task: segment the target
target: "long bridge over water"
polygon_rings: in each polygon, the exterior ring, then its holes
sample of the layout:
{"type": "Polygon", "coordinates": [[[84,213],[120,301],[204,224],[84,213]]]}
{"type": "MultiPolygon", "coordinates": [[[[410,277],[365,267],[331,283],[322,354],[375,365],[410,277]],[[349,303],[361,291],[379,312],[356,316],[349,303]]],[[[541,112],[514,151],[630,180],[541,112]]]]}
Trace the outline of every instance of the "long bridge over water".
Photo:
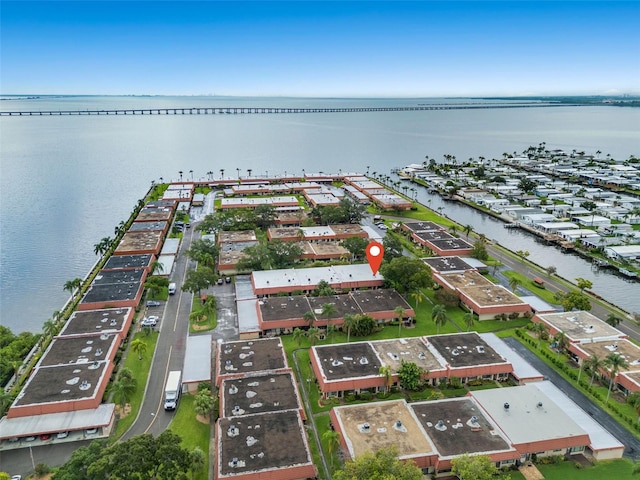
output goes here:
{"type": "Polygon", "coordinates": [[[326,108],[304,107],[182,107],[138,109],[64,110],[30,111],[0,111],[0,116],[65,116],[88,115],[213,115],[236,114],[288,114],[323,113],[381,112],[419,111],[440,110],[502,109],[511,108],[529,108],[575,106],[581,106],[577,104],[557,104],[553,103],[533,104],[459,104],[455,105],[447,104],[386,107],[340,107],[326,108]]]}

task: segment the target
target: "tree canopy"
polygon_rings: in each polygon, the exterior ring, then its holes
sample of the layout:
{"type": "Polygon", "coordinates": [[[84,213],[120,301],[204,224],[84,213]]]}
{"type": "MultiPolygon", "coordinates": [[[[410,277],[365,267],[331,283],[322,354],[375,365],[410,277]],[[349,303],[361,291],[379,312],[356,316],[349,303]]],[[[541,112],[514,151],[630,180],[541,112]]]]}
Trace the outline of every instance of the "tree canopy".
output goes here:
{"type": "Polygon", "coordinates": [[[422,471],[412,461],[407,461],[399,460],[396,446],[379,450],[374,454],[369,451],[352,461],[346,462],[342,470],[335,471],[332,477],[335,480],[422,480],[422,471]]]}
{"type": "Polygon", "coordinates": [[[464,455],[456,456],[452,461],[452,473],[460,478],[460,480],[493,480],[499,471],[488,455],[476,455],[462,454],[464,455]]]}
{"type": "Polygon", "coordinates": [[[392,259],[390,262],[384,262],[380,269],[381,274],[385,277],[385,282],[394,288],[400,293],[407,293],[417,291],[423,288],[430,287],[433,285],[431,273],[431,268],[419,259],[414,259],[403,256],[392,259]]]}
{"type": "Polygon", "coordinates": [[[172,480],[183,477],[188,472],[191,465],[190,452],[180,446],[181,438],[170,431],[166,431],[156,437],[149,434],[138,435],[126,441],[109,446],[105,442],[95,441],[85,447],[81,447],[73,453],[69,461],[58,470],[53,477],[54,480],[101,480],[106,478],[117,479],[127,479],[132,478],[162,480],[172,480]]]}

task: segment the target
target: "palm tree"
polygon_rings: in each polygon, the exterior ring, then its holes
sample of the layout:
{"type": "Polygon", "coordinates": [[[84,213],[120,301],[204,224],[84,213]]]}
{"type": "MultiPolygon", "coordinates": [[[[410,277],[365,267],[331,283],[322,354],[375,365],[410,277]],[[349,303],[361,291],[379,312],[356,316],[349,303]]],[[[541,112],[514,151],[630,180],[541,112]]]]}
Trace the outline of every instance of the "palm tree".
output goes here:
{"type": "Polygon", "coordinates": [[[409,294],[414,300],[416,304],[416,308],[418,307],[419,303],[421,303],[423,300],[424,299],[422,291],[418,290],[417,290],[415,291],[414,291],[409,294]]]}
{"type": "Polygon", "coordinates": [[[43,331],[45,338],[49,338],[54,336],[56,332],[57,329],[56,324],[53,320],[49,319],[49,320],[45,321],[43,325],[43,331]]]}
{"type": "Polygon", "coordinates": [[[114,401],[120,405],[123,410],[135,392],[137,387],[135,379],[120,376],[111,386],[111,392],[113,396],[114,401]]]}
{"type": "Polygon", "coordinates": [[[327,319],[327,331],[330,324],[331,317],[337,313],[337,309],[333,303],[326,303],[322,305],[322,315],[326,315],[327,319]]]}
{"type": "Polygon", "coordinates": [[[358,319],[355,315],[351,314],[345,314],[344,319],[344,321],[343,325],[347,328],[347,343],[349,343],[351,330],[356,324],[358,320],[358,319]]]}
{"type": "Polygon", "coordinates": [[[315,346],[317,342],[320,338],[322,334],[321,333],[318,327],[312,327],[307,330],[306,335],[309,339],[311,342],[311,346],[315,346]]]}
{"type": "Polygon", "coordinates": [[[463,227],[463,230],[467,238],[468,238],[470,234],[473,230],[473,226],[469,224],[468,224],[463,227]]]}
{"type": "Polygon", "coordinates": [[[605,403],[608,403],[611,391],[617,375],[622,368],[626,369],[630,366],[627,361],[624,357],[617,353],[610,353],[605,359],[605,365],[609,372],[610,379],[608,392],[607,397],[605,403]]]}
{"type": "Polygon", "coordinates": [[[251,177],[252,169],[247,169],[249,179],[251,177]]]}
{"type": "Polygon", "coordinates": [[[207,388],[199,391],[194,400],[194,407],[196,414],[206,418],[210,413],[214,404],[214,400],[212,396],[211,391],[207,388]]]}
{"type": "Polygon", "coordinates": [[[553,338],[556,345],[557,352],[557,356],[563,351],[564,351],[567,341],[567,339],[566,334],[562,331],[560,331],[555,334],[553,338]]]}
{"type": "Polygon", "coordinates": [[[598,356],[594,354],[587,359],[583,361],[585,368],[591,371],[590,385],[592,385],[596,375],[599,371],[599,369],[604,367],[605,365],[604,359],[599,358],[598,356]]]}
{"type": "Polygon", "coordinates": [[[539,349],[540,345],[540,342],[543,336],[547,331],[547,325],[541,322],[534,322],[532,328],[531,327],[532,332],[536,333],[537,334],[538,342],[537,346],[539,349]]]}
{"type": "Polygon", "coordinates": [[[225,171],[224,169],[220,169],[221,180],[222,179],[224,178],[224,171],[225,171]]]}
{"type": "Polygon", "coordinates": [[[206,462],[206,458],[204,453],[200,447],[196,446],[189,454],[190,463],[191,475],[192,480],[195,478],[195,473],[203,470],[205,466],[206,462]]]}
{"type": "Polygon", "coordinates": [[[518,287],[519,287],[520,283],[519,279],[515,277],[511,277],[509,280],[509,283],[510,287],[515,294],[518,287]]]}
{"type": "Polygon", "coordinates": [[[464,322],[467,327],[467,331],[470,331],[474,324],[475,318],[474,314],[471,310],[470,312],[466,312],[463,317],[464,322]]]}
{"type": "Polygon", "coordinates": [[[451,235],[456,236],[458,230],[458,226],[456,224],[452,224],[449,228],[449,233],[450,231],[451,235]]]}
{"type": "Polygon", "coordinates": [[[79,289],[82,284],[82,279],[78,278],[75,278],[75,279],[65,282],[63,289],[69,291],[70,295],[73,295],[75,291],[79,289]]]}
{"type": "Polygon", "coordinates": [[[437,327],[437,334],[439,334],[440,327],[446,324],[447,319],[447,315],[445,306],[441,304],[433,306],[431,318],[435,323],[437,327]]]}
{"type": "Polygon", "coordinates": [[[138,360],[141,360],[147,349],[147,345],[146,342],[145,342],[140,339],[136,339],[131,342],[131,348],[133,352],[138,354],[138,360]]]}
{"type": "Polygon", "coordinates": [[[315,315],[312,311],[308,311],[303,315],[303,319],[308,323],[310,328],[314,326],[313,325],[315,320],[315,315]]]}
{"type": "Polygon", "coordinates": [[[181,170],[178,172],[180,177],[180,181],[182,181],[183,175],[183,171],[181,170]]]}
{"type": "Polygon", "coordinates": [[[164,265],[158,260],[155,260],[151,263],[150,268],[150,274],[153,275],[157,272],[158,273],[163,273],[164,269],[164,265]]]}
{"type": "Polygon", "coordinates": [[[379,374],[383,376],[384,376],[385,384],[385,391],[389,393],[392,376],[391,368],[389,365],[379,366],[379,374]]]}
{"type": "Polygon", "coordinates": [[[339,447],[340,433],[332,429],[325,431],[322,435],[322,440],[326,442],[327,446],[327,452],[331,458],[335,450],[339,447]]]}
{"type": "Polygon", "coordinates": [[[401,328],[403,321],[404,312],[404,308],[401,306],[396,306],[394,310],[394,314],[395,316],[398,320],[399,328],[398,335],[400,338],[401,334],[401,328]]]}
{"type": "Polygon", "coordinates": [[[294,341],[296,341],[298,347],[300,347],[301,341],[305,336],[305,332],[301,329],[297,327],[296,327],[293,332],[293,337],[294,341]]]}
{"type": "Polygon", "coordinates": [[[194,174],[193,170],[190,170],[189,172],[191,176],[191,180],[193,181],[193,172],[194,174]]]}

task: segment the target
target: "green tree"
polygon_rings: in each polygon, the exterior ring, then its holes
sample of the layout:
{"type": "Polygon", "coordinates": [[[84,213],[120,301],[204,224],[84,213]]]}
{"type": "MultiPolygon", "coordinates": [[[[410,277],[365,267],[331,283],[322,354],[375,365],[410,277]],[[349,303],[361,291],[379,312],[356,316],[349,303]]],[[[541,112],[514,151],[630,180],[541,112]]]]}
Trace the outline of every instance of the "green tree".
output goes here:
{"type": "Polygon", "coordinates": [[[82,284],[83,280],[80,278],[75,278],[64,283],[63,290],[69,291],[70,295],[74,295],[76,292],[76,290],[79,290],[82,284]]]}
{"type": "Polygon", "coordinates": [[[470,455],[467,453],[452,458],[452,473],[458,476],[460,480],[493,480],[498,473],[498,470],[494,463],[488,455],[470,455]]]}
{"type": "Polygon", "coordinates": [[[364,258],[366,252],[365,251],[369,241],[368,239],[360,237],[350,237],[342,240],[341,245],[349,251],[352,257],[352,261],[359,259],[364,258]]]}
{"type": "Polygon", "coordinates": [[[554,335],[553,339],[556,344],[557,355],[558,355],[563,352],[568,344],[569,343],[566,335],[563,331],[559,331],[554,335]]]}
{"type": "Polygon", "coordinates": [[[349,343],[352,328],[356,325],[357,319],[356,315],[350,314],[346,314],[345,313],[343,326],[347,329],[347,343],[349,343]]]}
{"type": "Polygon", "coordinates": [[[533,332],[537,335],[538,341],[537,345],[538,349],[540,347],[540,343],[543,337],[548,333],[546,324],[542,322],[534,322],[531,328],[532,332],[533,332]]]}
{"type": "Polygon", "coordinates": [[[181,437],[168,430],[154,438],[151,434],[138,435],[124,442],[116,443],[101,452],[100,458],[88,467],[87,471],[89,479],[106,478],[120,478],[124,479],[145,478],[159,480],[170,480],[179,478],[189,470],[190,466],[189,452],[181,446],[181,437]]]}
{"type": "Polygon", "coordinates": [[[557,269],[554,265],[546,267],[547,276],[548,275],[550,277],[554,275],[557,271],[557,269]]]}
{"type": "Polygon", "coordinates": [[[438,304],[433,307],[432,312],[431,319],[435,322],[437,329],[437,334],[439,334],[440,327],[445,325],[447,321],[447,314],[446,309],[444,305],[438,304]]]}
{"type": "Polygon", "coordinates": [[[208,389],[203,389],[199,391],[194,400],[194,407],[196,414],[206,418],[208,417],[213,407],[214,403],[214,399],[210,390],[208,389]]]}
{"type": "Polygon", "coordinates": [[[200,447],[196,446],[189,454],[190,467],[191,471],[191,476],[192,480],[195,478],[195,474],[199,472],[203,471],[206,464],[206,458],[205,454],[200,447]]]}
{"type": "Polygon", "coordinates": [[[318,284],[316,288],[313,293],[313,296],[331,296],[335,294],[334,290],[327,281],[323,279],[318,284]]]}
{"type": "Polygon", "coordinates": [[[468,238],[473,230],[473,226],[469,224],[466,224],[463,228],[463,232],[464,232],[467,238],[468,238]]]}
{"type": "Polygon", "coordinates": [[[530,254],[529,251],[525,250],[518,250],[515,252],[518,257],[524,262],[526,258],[528,258],[530,254]]]}
{"type": "Polygon", "coordinates": [[[474,324],[475,318],[474,313],[470,311],[471,312],[466,312],[463,316],[463,321],[466,327],[467,327],[467,331],[470,331],[474,324]]]}
{"type": "Polygon", "coordinates": [[[599,373],[600,369],[606,367],[605,360],[600,358],[595,354],[583,361],[586,369],[587,369],[591,372],[590,385],[592,385],[596,375],[599,373]]]}
{"type": "Polygon", "coordinates": [[[421,260],[403,256],[394,258],[389,262],[384,261],[379,271],[385,279],[385,283],[393,287],[400,293],[406,293],[420,290],[427,287],[431,287],[433,284],[431,268],[421,260]]]}
{"type": "Polygon", "coordinates": [[[193,241],[190,249],[188,249],[186,253],[189,258],[197,262],[201,265],[213,269],[215,268],[216,260],[219,254],[219,248],[215,243],[208,239],[199,239],[193,241]]]}
{"type": "Polygon", "coordinates": [[[471,257],[482,261],[486,261],[489,257],[489,255],[486,247],[486,243],[479,238],[474,244],[471,251],[470,255],[471,257]]]}
{"type": "Polygon", "coordinates": [[[11,480],[11,478],[9,474],[5,472],[0,472],[0,480],[11,480]]]}
{"type": "Polygon", "coordinates": [[[404,308],[401,306],[396,306],[394,310],[394,314],[398,321],[399,326],[398,333],[399,338],[401,335],[401,329],[403,321],[404,313],[404,308]]]}
{"type": "Polygon", "coordinates": [[[327,452],[329,456],[333,456],[334,452],[339,448],[340,444],[340,433],[334,430],[326,430],[322,435],[322,439],[326,444],[327,448],[327,452]]]}
{"type": "Polygon", "coordinates": [[[265,230],[275,225],[275,220],[277,216],[276,208],[272,205],[264,204],[256,207],[255,212],[256,220],[256,224],[259,229],[265,230]]]}
{"type": "Polygon", "coordinates": [[[509,278],[509,285],[511,289],[515,294],[517,289],[520,285],[520,281],[517,277],[513,276],[509,278]]]}
{"type": "Polygon", "coordinates": [[[94,477],[90,477],[87,472],[89,468],[94,462],[98,461],[107,446],[107,440],[94,440],[89,445],[80,447],[72,453],[70,459],[54,473],[52,480],[93,480],[94,477]]]}
{"type": "Polygon", "coordinates": [[[131,343],[130,347],[133,352],[138,354],[138,360],[141,360],[144,355],[146,352],[148,347],[146,342],[138,338],[139,339],[134,339],[131,343]]]}
{"type": "Polygon", "coordinates": [[[626,359],[621,355],[617,353],[611,353],[604,359],[604,365],[607,369],[609,373],[609,387],[608,392],[605,403],[609,403],[608,402],[614,383],[616,383],[616,377],[620,370],[629,368],[629,365],[626,359]]]}
{"type": "Polygon", "coordinates": [[[322,315],[326,316],[327,320],[327,330],[329,329],[330,323],[331,318],[337,313],[337,309],[333,303],[326,303],[322,305],[322,315]]]}
{"type": "Polygon", "coordinates": [[[157,276],[149,276],[144,283],[144,287],[148,289],[151,297],[155,298],[162,290],[168,287],[169,283],[168,278],[157,276]]]}
{"type": "Polygon", "coordinates": [[[526,193],[532,193],[535,189],[537,185],[538,184],[534,181],[526,178],[522,178],[519,183],[518,186],[519,189],[526,193]]]}
{"type": "Polygon", "coordinates": [[[578,289],[583,293],[585,289],[589,289],[592,288],[593,284],[591,281],[580,277],[579,277],[575,279],[578,289]]]}
{"type": "Polygon", "coordinates": [[[216,279],[215,273],[209,267],[200,267],[196,270],[189,270],[183,283],[182,290],[195,294],[200,295],[201,290],[205,289],[214,284],[216,279]]]}
{"type": "Polygon", "coordinates": [[[118,379],[110,386],[114,401],[123,409],[133,396],[137,388],[136,379],[120,375],[118,379]]]}
{"type": "Polygon", "coordinates": [[[395,447],[385,448],[378,450],[374,453],[368,451],[354,460],[346,462],[342,470],[335,471],[332,477],[333,480],[420,480],[423,478],[422,471],[410,460],[403,461],[398,458],[397,448],[395,447]]]}
{"type": "Polygon", "coordinates": [[[353,335],[360,337],[371,335],[375,331],[377,324],[376,320],[372,317],[368,315],[364,314],[356,314],[355,324],[352,330],[353,335]]]}
{"type": "Polygon", "coordinates": [[[309,339],[311,343],[311,346],[315,346],[318,340],[321,338],[322,334],[320,330],[316,327],[312,327],[307,330],[306,334],[309,339]]]}
{"type": "Polygon", "coordinates": [[[384,238],[382,243],[384,248],[384,260],[390,261],[395,258],[403,256],[404,249],[401,242],[395,235],[391,234],[387,234],[384,238]]]}
{"type": "Polygon", "coordinates": [[[316,319],[314,312],[310,311],[307,311],[303,316],[303,320],[305,320],[309,325],[309,327],[313,327],[316,319]]]}
{"type": "Polygon", "coordinates": [[[101,256],[105,254],[110,248],[112,244],[112,239],[109,237],[103,237],[100,241],[94,245],[94,253],[101,256]]]}
{"type": "Polygon", "coordinates": [[[49,319],[48,320],[44,322],[43,327],[42,327],[45,338],[51,338],[55,335],[57,331],[57,327],[55,322],[53,320],[49,319]]]}
{"type": "Polygon", "coordinates": [[[401,359],[401,366],[397,372],[401,387],[407,390],[416,391],[420,389],[422,385],[422,376],[425,372],[423,369],[413,362],[407,362],[401,359]]]}
{"type": "Polygon", "coordinates": [[[296,327],[293,332],[293,338],[299,348],[303,338],[305,337],[305,332],[301,329],[296,327]]]}
{"type": "Polygon", "coordinates": [[[624,320],[612,313],[609,313],[609,314],[605,322],[614,327],[616,327],[624,320]]]}
{"type": "Polygon", "coordinates": [[[587,295],[581,292],[575,290],[570,292],[566,293],[560,295],[560,302],[563,307],[565,311],[578,310],[582,310],[589,311],[591,308],[591,304],[587,295]]]}
{"type": "Polygon", "coordinates": [[[384,377],[385,391],[388,392],[390,391],[392,377],[392,373],[391,368],[389,365],[384,365],[379,367],[379,374],[383,376],[384,377]]]}

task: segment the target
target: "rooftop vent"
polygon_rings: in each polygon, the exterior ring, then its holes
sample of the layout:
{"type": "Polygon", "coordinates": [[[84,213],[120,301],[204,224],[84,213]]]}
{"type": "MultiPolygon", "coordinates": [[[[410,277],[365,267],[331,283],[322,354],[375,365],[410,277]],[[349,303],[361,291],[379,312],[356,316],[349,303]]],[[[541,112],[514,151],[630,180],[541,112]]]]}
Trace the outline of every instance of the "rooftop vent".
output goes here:
{"type": "Polygon", "coordinates": [[[236,385],[234,384],[233,383],[229,389],[229,394],[234,394],[238,392],[238,389],[236,385]]]}
{"type": "Polygon", "coordinates": [[[440,431],[445,431],[447,428],[447,426],[445,425],[443,420],[439,420],[435,426],[436,429],[440,431]]]}
{"type": "Polygon", "coordinates": [[[538,408],[542,408],[543,404],[542,402],[538,402],[537,405],[538,408]]]}
{"type": "Polygon", "coordinates": [[[504,405],[503,404],[505,410],[507,410],[511,407],[510,406],[508,402],[505,402],[504,405]]]}

